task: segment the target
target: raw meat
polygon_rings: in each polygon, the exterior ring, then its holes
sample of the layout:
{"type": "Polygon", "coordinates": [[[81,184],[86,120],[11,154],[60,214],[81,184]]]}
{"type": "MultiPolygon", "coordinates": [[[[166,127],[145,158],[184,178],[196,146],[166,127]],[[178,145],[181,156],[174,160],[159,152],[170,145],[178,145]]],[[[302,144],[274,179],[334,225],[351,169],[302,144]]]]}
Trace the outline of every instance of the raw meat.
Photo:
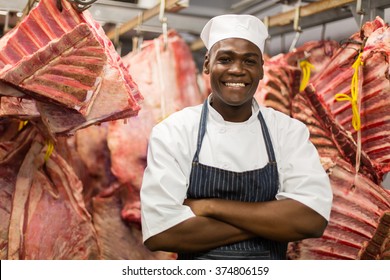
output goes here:
{"type": "Polygon", "coordinates": [[[299,68],[285,64],[283,60],[278,57],[273,60],[266,61],[264,65],[264,77],[260,82],[257,90],[254,96],[259,103],[264,106],[273,108],[288,115],[291,115],[291,101],[294,95],[299,92],[300,72],[299,68]]]}
{"type": "Polygon", "coordinates": [[[292,51],[284,55],[283,59],[285,60],[288,65],[300,67],[299,66],[300,61],[305,60],[314,66],[311,71],[311,78],[315,77],[316,74],[321,73],[323,69],[331,60],[333,56],[338,49],[340,45],[336,42],[331,40],[324,40],[320,41],[311,41],[307,42],[296,48],[292,51]]]}
{"type": "MultiPolygon", "coordinates": [[[[142,97],[119,56],[116,52],[110,40],[106,37],[102,28],[93,19],[88,10],[81,13],[76,12],[68,1],[62,1],[63,11],[59,11],[56,6],[56,0],[42,0],[17,27],[0,41],[0,79],[4,85],[11,85],[43,104],[38,106],[44,122],[51,134],[60,133],[73,133],[78,129],[96,123],[121,118],[126,118],[136,115],[140,108],[138,103],[142,97]]],[[[15,95],[3,89],[2,94],[15,95]]]]}
{"type": "Polygon", "coordinates": [[[300,61],[304,60],[313,65],[310,77],[313,78],[316,74],[321,72],[323,68],[330,60],[338,46],[337,42],[331,41],[322,41],[316,42],[312,41],[306,43],[287,54],[281,54],[265,60],[264,65],[264,78],[260,82],[255,97],[258,102],[264,106],[273,108],[288,115],[291,115],[291,102],[294,97],[299,91],[300,86],[303,76],[303,72],[300,67],[300,61]]]}
{"type": "MultiPolygon", "coordinates": [[[[357,144],[348,132],[336,122],[332,115],[327,112],[326,108],[323,104],[321,97],[316,94],[312,85],[309,85],[305,90],[304,94],[306,95],[309,101],[322,121],[322,126],[328,130],[332,138],[334,144],[340,154],[342,158],[354,165],[356,165],[356,154],[358,150],[357,144]]],[[[378,184],[381,182],[381,178],[376,171],[372,162],[368,156],[363,150],[360,154],[360,164],[362,172],[373,181],[378,184]]]]}
{"type": "Polygon", "coordinates": [[[201,103],[206,96],[202,95],[199,89],[196,78],[197,70],[189,47],[176,31],[170,30],[167,35],[168,37],[168,43],[164,42],[163,35],[156,39],[144,42],[140,50],[135,50],[122,58],[131,76],[137,84],[144,97],[150,106],[161,109],[161,118],[164,118],[171,113],[188,106],[201,103]]]}
{"type": "Polygon", "coordinates": [[[11,144],[12,149],[5,153],[0,163],[2,173],[0,184],[0,189],[2,204],[1,219],[2,217],[1,259],[100,259],[100,254],[95,230],[93,226],[91,217],[85,207],[82,196],[82,185],[70,166],[55,152],[44,163],[45,150],[41,137],[31,125],[23,130],[11,144]]]}
{"type": "Polygon", "coordinates": [[[351,97],[351,82],[354,71],[352,67],[361,48],[363,50],[361,59],[363,64],[359,73],[358,79],[360,84],[359,97],[361,101],[360,117],[361,121],[361,141],[362,149],[369,158],[380,182],[384,174],[390,171],[390,118],[388,112],[388,108],[390,104],[389,60],[390,48],[390,27],[378,18],[364,25],[361,32],[354,34],[348,41],[336,54],[320,74],[315,77],[312,83],[319,98],[324,104],[328,115],[332,115],[336,122],[342,127],[357,141],[357,133],[351,123],[352,118],[351,103],[346,101],[335,101],[335,95],[341,93],[351,97]]]}
{"type": "Polygon", "coordinates": [[[355,174],[355,168],[344,160],[340,159],[334,162],[332,167],[328,171],[331,182],[334,197],[330,221],[326,229],[324,234],[321,238],[307,239],[297,243],[291,243],[289,247],[289,257],[292,259],[356,259],[360,258],[381,259],[388,259],[388,245],[390,224],[388,218],[390,206],[390,193],[361,174],[355,174]],[[378,229],[383,235],[379,238],[378,229]],[[371,245],[376,243],[376,247],[371,245]]]}
{"type": "Polygon", "coordinates": [[[128,64],[129,70],[131,75],[137,83],[145,98],[142,108],[138,116],[130,119],[125,123],[118,121],[109,123],[108,144],[111,154],[112,171],[120,183],[127,187],[127,202],[122,211],[122,217],[129,222],[140,224],[140,210],[139,191],[141,186],[144,168],[146,167],[146,157],[149,135],[153,126],[170,114],[187,106],[200,104],[205,97],[201,95],[197,85],[196,76],[196,68],[189,48],[184,41],[175,31],[171,30],[168,34],[168,41],[165,49],[163,36],[151,41],[145,42],[141,49],[130,54],[123,58],[124,62],[128,64]]]}
{"type": "Polygon", "coordinates": [[[142,238],[141,231],[137,228],[126,224],[121,217],[121,211],[123,204],[121,192],[124,189],[118,189],[112,194],[106,197],[96,196],[93,199],[93,215],[94,225],[96,229],[102,255],[102,259],[117,260],[117,259],[130,260],[170,259],[176,259],[176,254],[167,252],[150,252],[142,243],[142,238]]]}

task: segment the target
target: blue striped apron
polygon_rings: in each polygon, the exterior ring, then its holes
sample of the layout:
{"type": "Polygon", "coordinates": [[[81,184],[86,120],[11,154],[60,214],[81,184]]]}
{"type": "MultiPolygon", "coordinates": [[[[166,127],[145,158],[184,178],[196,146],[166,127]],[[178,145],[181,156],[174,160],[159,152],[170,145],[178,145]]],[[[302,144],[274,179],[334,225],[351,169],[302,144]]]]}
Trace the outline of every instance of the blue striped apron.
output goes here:
{"type": "MultiPolygon", "coordinates": [[[[254,170],[242,172],[235,172],[204,165],[199,162],[199,155],[204,135],[205,136],[208,111],[207,99],[203,106],[198,134],[197,147],[193,160],[189,186],[187,192],[187,197],[195,199],[208,198],[218,198],[230,200],[237,200],[247,202],[259,202],[275,200],[275,196],[278,190],[278,171],[271,139],[265,121],[260,111],[258,116],[263,134],[269,161],[265,167],[254,170]]],[[[282,259],[286,259],[287,243],[274,241],[259,237],[219,247],[206,252],[186,253],[178,253],[178,259],[282,259]]]]}

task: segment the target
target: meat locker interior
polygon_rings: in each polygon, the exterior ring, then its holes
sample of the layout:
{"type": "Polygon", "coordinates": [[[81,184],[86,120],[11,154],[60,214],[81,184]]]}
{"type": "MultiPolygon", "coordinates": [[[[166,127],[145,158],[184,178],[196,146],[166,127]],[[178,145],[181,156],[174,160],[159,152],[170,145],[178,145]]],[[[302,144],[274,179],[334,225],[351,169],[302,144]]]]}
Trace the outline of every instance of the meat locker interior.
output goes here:
{"type": "Polygon", "coordinates": [[[147,141],[152,127],[172,113],[187,106],[199,104],[211,93],[210,80],[202,72],[205,47],[199,37],[203,26],[214,16],[225,14],[251,14],[264,21],[269,33],[264,52],[264,76],[255,95],[258,103],[282,112],[305,123],[310,130],[310,139],[317,148],[323,165],[330,176],[334,198],[331,219],[323,237],[289,243],[288,259],[390,259],[390,118],[388,112],[390,101],[390,1],[386,0],[163,0],[0,0],[0,172],[1,222],[0,259],[175,259],[177,254],[166,252],[150,252],[142,243],[140,205],[140,190],[146,161],[147,141]],[[71,70],[61,76],[62,86],[56,86],[62,65],[68,65],[71,70]],[[304,94],[309,85],[316,90],[314,101],[304,94]],[[80,80],[72,80],[81,66],[87,75],[80,80]],[[354,74],[352,66],[359,59],[360,65],[354,74]],[[67,217],[64,223],[55,217],[67,217]],[[358,81],[356,90],[352,80],[358,81]],[[84,66],[93,62],[94,67],[84,66]],[[358,94],[353,96],[352,87],[358,94]]]}

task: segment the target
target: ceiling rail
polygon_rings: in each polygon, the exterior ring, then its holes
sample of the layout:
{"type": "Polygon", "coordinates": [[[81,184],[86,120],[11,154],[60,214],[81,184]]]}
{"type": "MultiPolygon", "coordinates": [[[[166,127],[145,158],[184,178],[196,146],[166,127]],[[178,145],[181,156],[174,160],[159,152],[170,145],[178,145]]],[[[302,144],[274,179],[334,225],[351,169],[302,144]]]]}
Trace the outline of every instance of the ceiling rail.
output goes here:
{"type": "MultiPolygon", "coordinates": [[[[300,18],[304,17],[309,16],[339,7],[356,2],[356,0],[321,0],[323,1],[314,2],[300,7],[300,18]]],[[[295,11],[293,8],[292,10],[268,17],[268,27],[282,26],[291,24],[294,20],[295,15],[295,11]]]]}
{"type": "MultiPolygon", "coordinates": [[[[107,37],[113,40],[117,36],[119,36],[133,29],[141,24],[146,21],[154,17],[155,16],[159,15],[160,11],[160,4],[158,4],[153,7],[142,12],[137,16],[130,20],[124,23],[116,30],[111,30],[107,33],[107,37]]],[[[166,0],[165,7],[166,12],[176,12],[184,8],[188,7],[188,1],[178,0],[166,0]]]]}

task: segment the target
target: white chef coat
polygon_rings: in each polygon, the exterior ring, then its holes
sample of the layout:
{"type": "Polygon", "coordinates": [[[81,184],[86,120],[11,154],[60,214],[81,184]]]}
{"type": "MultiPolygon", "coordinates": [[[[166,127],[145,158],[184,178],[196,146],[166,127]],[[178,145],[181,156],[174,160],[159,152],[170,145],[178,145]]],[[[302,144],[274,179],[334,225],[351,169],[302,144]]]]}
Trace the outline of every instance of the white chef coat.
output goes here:
{"type": "MultiPolygon", "coordinates": [[[[270,108],[260,107],[253,98],[252,115],[247,121],[240,123],[226,122],[215,109],[208,104],[209,109],[206,132],[203,141],[199,157],[200,163],[211,166],[232,171],[239,172],[262,168],[267,164],[268,158],[259,120],[257,114],[261,110],[270,134],[277,162],[279,177],[279,189],[276,199],[290,198],[298,201],[313,209],[329,221],[332,198],[332,193],[329,179],[320,162],[317,150],[309,140],[309,131],[303,123],[284,114],[270,108]]],[[[150,136],[147,162],[141,190],[141,214],[143,241],[195,215],[188,206],[183,205],[189,183],[192,161],[195,153],[202,105],[184,109],[171,115],[154,127],[150,136]]]]}

